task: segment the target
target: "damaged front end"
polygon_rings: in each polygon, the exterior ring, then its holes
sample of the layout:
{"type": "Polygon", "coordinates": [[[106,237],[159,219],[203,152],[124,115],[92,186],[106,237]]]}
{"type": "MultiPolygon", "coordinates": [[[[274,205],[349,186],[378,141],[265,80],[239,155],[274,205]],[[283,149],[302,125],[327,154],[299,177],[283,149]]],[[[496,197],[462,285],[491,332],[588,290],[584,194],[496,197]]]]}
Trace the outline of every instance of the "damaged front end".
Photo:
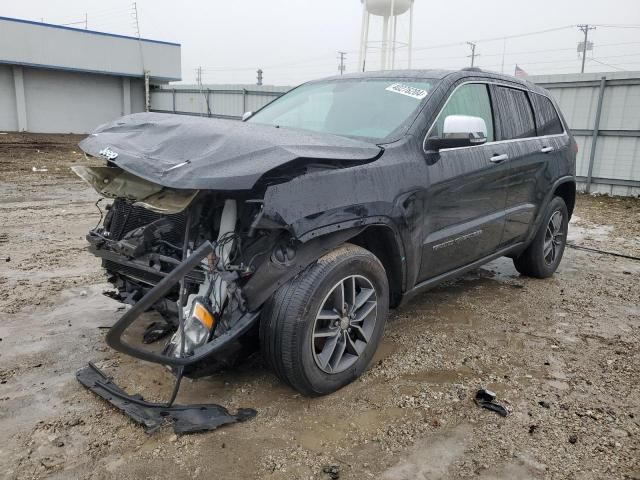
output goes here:
{"type": "Polygon", "coordinates": [[[134,396],[128,396],[92,364],[77,372],[79,381],[153,431],[171,417],[174,421],[174,429],[180,433],[215,428],[220,425],[250,418],[256,413],[250,409],[241,409],[235,417],[218,405],[200,406],[172,406],[182,375],[195,377],[231,363],[243,352],[237,341],[255,325],[259,312],[248,312],[241,293],[241,286],[264,253],[266,239],[251,232],[251,225],[260,210],[260,203],[246,198],[226,198],[216,193],[170,189],[142,179],[113,166],[102,167],[74,167],[74,171],[105,197],[113,199],[101,223],[88,233],[89,250],[101,259],[109,280],[116,289],[113,297],[132,306],[108,332],[107,342],[112,348],[140,359],[168,366],[177,377],[176,388],[168,404],[152,404],[134,396]],[[138,320],[146,324],[142,338],[131,338],[127,331],[138,320]],[[160,320],[150,322],[142,319],[148,311],[155,311],[160,320]],[[161,350],[143,347],[164,340],[161,350]]]}
{"type": "MultiPolygon", "coordinates": [[[[98,167],[78,166],[73,171],[111,202],[98,225],[87,233],[90,251],[99,258],[115,291],[112,297],[131,306],[107,333],[108,346],[134,357],[169,367],[178,379],[168,408],[173,402],[182,376],[198,377],[232,364],[258,348],[257,324],[262,306],[276,290],[325,253],[360,232],[364,209],[353,209],[351,204],[326,212],[321,203],[305,206],[300,214],[287,198],[287,191],[273,190],[297,178],[369,163],[379,157],[383,149],[371,144],[345,138],[315,134],[300,135],[292,131],[261,126],[154,114],[136,114],[106,125],[80,143],[80,147],[92,158],[104,157],[107,165],[98,167]],[[306,219],[307,237],[288,215],[306,219]],[[324,225],[321,236],[307,233],[324,225]]],[[[91,366],[78,373],[78,380],[109,401],[122,396],[91,366]]]]}
{"type": "MultiPolygon", "coordinates": [[[[228,347],[255,324],[259,311],[249,311],[242,293],[243,286],[277,244],[283,232],[256,230],[256,223],[260,220],[262,203],[260,199],[238,194],[178,190],[159,186],[128,173],[116,166],[104,167],[74,167],[74,171],[105,197],[114,198],[102,222],[88,233],[89,251],[101,258],[109,280],[117,290],[113,297],[132,306],[108,333],[107,342],[113,348],[141,359],[184,369],[184,374],[191,376],[202,374],[203,369],[231,363],[238,352],[227,352],[214,361],[210,357],[228,347]],[[166,335],[171,335],[161,352],[145,349],[137,344],[125,343],[123,339],[126,330],[146,311],[156,311],[162,318],[146,325],[142,343],[154,343],[166,335]],[[206,365],[200,362],[207,357],[206,365]]],[[[282,262],[286,261],[287,248],[283,247],[282,262]]]]}

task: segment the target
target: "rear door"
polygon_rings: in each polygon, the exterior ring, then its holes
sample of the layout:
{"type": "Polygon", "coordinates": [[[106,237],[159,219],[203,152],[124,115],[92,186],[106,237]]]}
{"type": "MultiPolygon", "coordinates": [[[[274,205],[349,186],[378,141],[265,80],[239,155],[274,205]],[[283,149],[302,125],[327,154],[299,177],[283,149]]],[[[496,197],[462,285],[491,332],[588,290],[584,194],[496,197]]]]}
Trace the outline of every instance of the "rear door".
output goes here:
{"type": "Polygon", "coordinates": [[[424,215],[424,231],[420,280],[425,280],[456,269],[493,253],[499,245],[504,225],[504,212],[506,196],[503,180],[508,167],[501,159],[506,146],[494,143],[495,137],[494,117],[487,84],[478,82],[460,84],[455,88],[437,117],[427,136],[438,136],[447,115],[469,115],[483,118],[487,126],[487,144],[461,148],[443,149],[437,152],[427,152],[428,173],[430,182],[424,215]]]}
{"type": "Polygon", "coordinates": [[[547,98],[521,89],[500,85],[492,85],[492,92],[496,113],[499,138],[506,147],[509,169],[505,184],[507,190],[505,224],[501,247],[512,245],[524,240],[528,234],[544,198],[556,176],[553,169],[557,169],[556,157],[563,149],[562,141],[558,142],[564,130],[551,101],[547,98]]]}

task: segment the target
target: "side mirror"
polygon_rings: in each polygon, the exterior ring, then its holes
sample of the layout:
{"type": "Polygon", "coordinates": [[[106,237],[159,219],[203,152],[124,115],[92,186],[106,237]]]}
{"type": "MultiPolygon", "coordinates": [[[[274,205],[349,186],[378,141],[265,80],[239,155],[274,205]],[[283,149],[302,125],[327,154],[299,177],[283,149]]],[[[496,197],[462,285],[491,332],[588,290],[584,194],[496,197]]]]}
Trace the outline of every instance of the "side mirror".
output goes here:
{"type": "Polygon", "coordinates": [[[242,121],[245,121],[253,115],[253,112],[249,111],[247,112],[245,112],[242,116],[242,121]]]}
{"type": "Polygon", "coordinates": [[[484,119],[479,117],[463,115],[449,115],[444,119],[443,131],[440,137],[432,137],[427,139],[426,148],[432,150],[439,150],[445,148],[455,148],[479,145],[486,143],[487,139],[487,127],[484,119]]]}

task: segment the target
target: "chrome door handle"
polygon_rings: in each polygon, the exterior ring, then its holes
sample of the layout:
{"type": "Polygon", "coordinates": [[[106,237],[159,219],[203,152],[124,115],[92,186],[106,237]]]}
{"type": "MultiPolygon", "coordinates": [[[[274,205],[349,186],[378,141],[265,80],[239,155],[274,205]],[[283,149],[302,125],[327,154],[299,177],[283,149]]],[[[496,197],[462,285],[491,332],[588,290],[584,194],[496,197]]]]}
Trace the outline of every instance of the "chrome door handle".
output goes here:
{"type": "Polygon", "coordinates": [[[490,156],[490,161],[494,163],[500,163],[508,159],[509,158],[507,154],[498,154],[500,155],[495,155],[491,157],[490,156]]]}
{"type": "Polygon", "coordinates": [[[552,147],[547,146],[540,149],[542,150],[539,150],[543,153],[549,153],[553,151],[555,149],[552,147]]]}

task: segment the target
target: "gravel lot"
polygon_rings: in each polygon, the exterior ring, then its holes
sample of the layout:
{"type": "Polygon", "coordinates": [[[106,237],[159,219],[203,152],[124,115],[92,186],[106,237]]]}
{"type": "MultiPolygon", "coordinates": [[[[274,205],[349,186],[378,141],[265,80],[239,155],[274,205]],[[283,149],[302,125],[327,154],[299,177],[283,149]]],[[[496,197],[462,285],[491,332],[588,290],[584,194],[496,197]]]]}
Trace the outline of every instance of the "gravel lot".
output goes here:
{"type": "MultiPolygon", "coordinates": [[[[94,360],[130,392],[138,392],[151,399],[166,398],[173,378],[160,366],[151,366],[113,352],[103,343],[106,330],[122,313],[122,306],[101,294],[107,289],[97,260],[85,252],[84,233],[100,219],[94,204],[98,196],[68,171],[73,162],[84,161],[74,136],[0,135],[0,257],[11,255],[11,262],[0,262],[0,473],[3,478],[118,478],[419,479],[498,478],[640,479],[640,261],[569,249],[557,274],[547,281],[520,277],[507,259],[498,260],[477,271],[416,298],[404,308],[393,312],[377,357],[363,378],[333,395],[317,399],[304,398],[282,384],[254,358],[237,369],[196,381],[185,381],[178,402],[217,402],[230,408],[253,407],[259,411],[256,419],[212,432],[176,437],[168,427],[152,435],[76,383],[74,373],[89,360],[94,360]],[[504,418],[474,405],[473,396],[481,385],[493,389],[511,414],[504,418]]],[[[640,257],[640,200],[580,196],[570,230],[570,240],[578,244],[640,257]]]]}

